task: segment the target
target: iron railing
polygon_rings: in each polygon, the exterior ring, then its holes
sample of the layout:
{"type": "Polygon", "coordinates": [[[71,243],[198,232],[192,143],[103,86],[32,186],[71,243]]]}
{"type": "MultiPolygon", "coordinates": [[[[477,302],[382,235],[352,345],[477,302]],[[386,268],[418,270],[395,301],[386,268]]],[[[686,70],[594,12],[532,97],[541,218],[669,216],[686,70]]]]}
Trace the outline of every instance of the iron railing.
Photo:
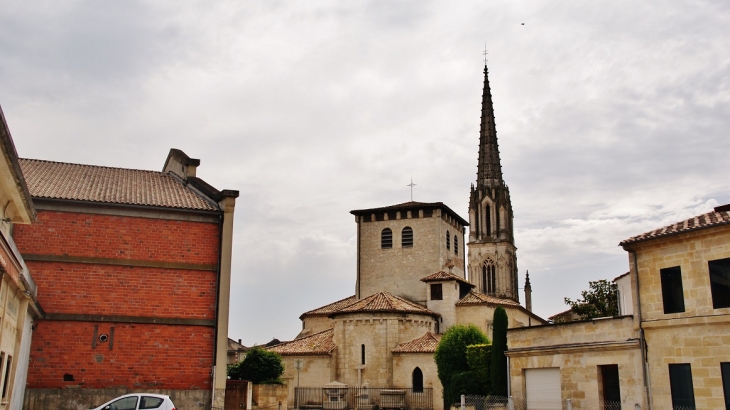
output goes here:
{"type": "Polygon", "coordinates": [[[433,388],[418,389],[406,388],[343,387],[295,387],[294,408],[306,410],[425,410],[433,410],[433,388]]]}

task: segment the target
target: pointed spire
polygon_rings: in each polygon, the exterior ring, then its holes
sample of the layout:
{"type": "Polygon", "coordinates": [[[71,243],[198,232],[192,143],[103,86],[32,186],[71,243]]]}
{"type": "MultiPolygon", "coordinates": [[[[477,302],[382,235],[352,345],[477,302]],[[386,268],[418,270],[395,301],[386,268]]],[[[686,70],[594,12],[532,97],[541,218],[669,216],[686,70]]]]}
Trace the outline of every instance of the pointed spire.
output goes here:
{"type": "Polygon", "coordinates": [[[485,64],[484,73],[484,84],[482,100],[482,111],[480,133],[480,145],[477,178],[477,182],[478,186],[491,186],[500,184],[502,181],[502,173],[497,139],[494,113],[491,92],[489,84],[487,67],[485,64]]]}

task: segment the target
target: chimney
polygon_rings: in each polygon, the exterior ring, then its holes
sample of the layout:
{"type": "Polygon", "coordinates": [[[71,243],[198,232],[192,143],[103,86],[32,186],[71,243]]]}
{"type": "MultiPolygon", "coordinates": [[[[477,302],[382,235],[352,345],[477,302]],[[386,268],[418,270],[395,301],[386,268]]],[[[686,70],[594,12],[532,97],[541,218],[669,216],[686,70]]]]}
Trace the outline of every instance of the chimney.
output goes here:
{"type": "Polygon", "coordinates": [[[524,288],[525,296],[525,306],[528,311],[532,312],[531,293],[531,286],[529,278],[529,271],[527,271],[526,274],[526,279],[524,288]]]}

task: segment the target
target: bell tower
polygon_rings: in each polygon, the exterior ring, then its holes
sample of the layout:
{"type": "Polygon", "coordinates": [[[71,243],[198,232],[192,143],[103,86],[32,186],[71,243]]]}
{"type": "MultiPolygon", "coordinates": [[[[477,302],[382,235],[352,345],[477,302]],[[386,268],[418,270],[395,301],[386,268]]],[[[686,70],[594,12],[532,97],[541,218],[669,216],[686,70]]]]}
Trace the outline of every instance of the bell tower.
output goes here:
{"type": "Polygon", "coordinates": [[[469,219],[470,227],[468,249],[468,280],[475,285],[478,292],[496,297],[511,299],[519,303],[517,276],[516,251],[513,233],[513,216],[509,190],[503,179],[500,160],[491,92],[488,77],[488,71],[485,64],[477,177],[476,185],[472,184],[469,205],[469,219]]]}

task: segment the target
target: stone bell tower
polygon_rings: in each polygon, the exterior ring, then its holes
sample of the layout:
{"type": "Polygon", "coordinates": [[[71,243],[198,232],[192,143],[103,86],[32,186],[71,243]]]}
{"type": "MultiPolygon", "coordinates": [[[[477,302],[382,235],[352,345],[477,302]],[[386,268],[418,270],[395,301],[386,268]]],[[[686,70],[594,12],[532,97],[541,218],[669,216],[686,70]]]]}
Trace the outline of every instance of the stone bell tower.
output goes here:
{"type": "Polygon", "coordinates": [[[476,285],[476,290],[487,295],[519,301],[517,277],[516,250],[513,233],[513,214],[510,198],[509,189],[503,180],[498,145],[492,99],[488,78],[488,71],[485,64],[477,178],[476,185],[471,186],[469,209],[470,230],[468,248],[468,270],[470,282],[476,285]]]}

